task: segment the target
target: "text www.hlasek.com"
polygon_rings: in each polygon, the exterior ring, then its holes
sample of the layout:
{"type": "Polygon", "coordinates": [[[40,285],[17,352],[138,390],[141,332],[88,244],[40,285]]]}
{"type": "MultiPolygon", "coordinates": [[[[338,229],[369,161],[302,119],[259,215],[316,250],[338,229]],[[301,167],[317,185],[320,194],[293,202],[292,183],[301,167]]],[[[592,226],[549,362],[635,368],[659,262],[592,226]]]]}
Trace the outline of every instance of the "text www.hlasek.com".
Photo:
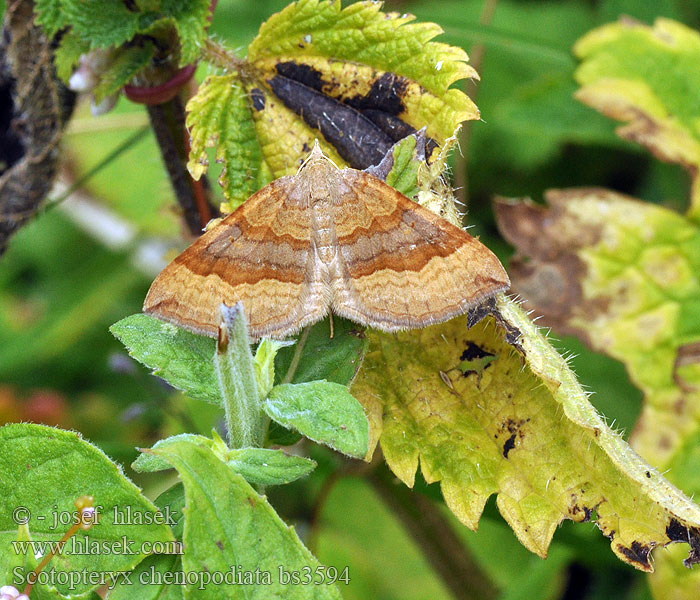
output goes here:
{"type": "MultiPolygon", "coordinates": [[[[250,586],[271,585],[275,583],[272,571],[257,568],[253,570],[246,570],[234,565],[227,571],[160,571],[152,564],[148,569],[138,572],[131,571],[115,572],[101,572],[91,571],[86,568],[78,571],[57,571],[52,569],[38,573],[26,574],[21,566],[15,567],[13,571],[15,585],[20,586],[37,583],[54,587],[58,586],[72,590],[82,586],[107,586],[111,590],[117,585],[182,585],[197,586],[201,591],[210,585],[232,585],[250,586]]],[[[283,585],[328,585],[338,582],[349,583],[349,568],[346,567],[341,571],[334,567],[319,566],[315,568],[307,566],[297,570],[289,570],[283,566],[279,566],[276,581],[283,585]]]]}
{"type": "Polygon", "coordinates": [[[142,541],[138,543],[134,540],[125,535],[118,539],[112,540],[99,540],[86,536],[69,538],[66,542],[58,541],[24,540],[12,541],[13,549],[17,555],[25,555],[29,552],[35,556],[46,556],[50,554],[66,553],[72,555],[86,555],[109,554],[119,555],[162,554],[184,554],[182,542],[178,541],[142,541]]]}

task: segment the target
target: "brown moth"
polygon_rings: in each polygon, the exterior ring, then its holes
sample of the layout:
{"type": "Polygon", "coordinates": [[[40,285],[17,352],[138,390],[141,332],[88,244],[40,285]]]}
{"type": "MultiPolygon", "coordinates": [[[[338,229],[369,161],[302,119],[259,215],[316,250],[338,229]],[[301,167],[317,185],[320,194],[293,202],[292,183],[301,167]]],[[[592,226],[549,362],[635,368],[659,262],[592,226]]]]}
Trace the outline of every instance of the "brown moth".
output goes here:
{"type": "Polygon", "coordinates": [[[199,334],[218,336],[221,304],[243,303],[251,337],[284,338],[324,318],[330,312],[370,327],[386,331],[420,328],[456,317],[510,286],[508,276],[495,255],[471,235],[406,197],[375,176],[352,168],[339,169],[317,146],[295,176],[285,176],[264,187],[178,256],[154,281],[144,302],[144,312],[199,334]]]}

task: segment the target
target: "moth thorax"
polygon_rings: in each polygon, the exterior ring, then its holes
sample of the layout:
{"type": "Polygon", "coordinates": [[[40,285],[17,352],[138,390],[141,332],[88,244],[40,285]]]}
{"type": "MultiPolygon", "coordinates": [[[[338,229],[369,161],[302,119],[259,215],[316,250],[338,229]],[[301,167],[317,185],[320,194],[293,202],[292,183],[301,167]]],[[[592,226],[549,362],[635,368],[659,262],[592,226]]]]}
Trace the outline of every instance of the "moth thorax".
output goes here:
{"type": "Polygon", "coordinates": [[[313,230],[313,239],[317,254],[320,260],[325,264],[330,264],[334,259],[336,254],[337,244],[334,222],[334,208],[328,195],[321,197],[316,197],[312,199],[313,230]]]}

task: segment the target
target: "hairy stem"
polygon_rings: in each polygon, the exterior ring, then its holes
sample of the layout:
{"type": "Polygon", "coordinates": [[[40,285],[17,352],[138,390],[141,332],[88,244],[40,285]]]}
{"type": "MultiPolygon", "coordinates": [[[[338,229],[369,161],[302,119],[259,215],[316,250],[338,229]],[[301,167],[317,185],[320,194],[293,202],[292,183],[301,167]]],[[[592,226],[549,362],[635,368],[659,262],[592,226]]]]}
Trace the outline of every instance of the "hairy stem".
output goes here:
{"type": "Polygon", "coordinates": [[[241,304],[231,307],[221,304],[222,319],[214,362],[224,403],[229,445],[231,448],[262,447],[264,441],[269,420],[262,410],[253,357],[250,347],[247,322],[241,304]]]}
{"type": "Polygon", "coordinates": [[[237,72],[241,77],[246,78],[252,77],[252,67],[248,61],[239,57],[229,49],[211,39],[206,39],[203,50],[203,58],[212,65],[220,69],[237,72]]]}

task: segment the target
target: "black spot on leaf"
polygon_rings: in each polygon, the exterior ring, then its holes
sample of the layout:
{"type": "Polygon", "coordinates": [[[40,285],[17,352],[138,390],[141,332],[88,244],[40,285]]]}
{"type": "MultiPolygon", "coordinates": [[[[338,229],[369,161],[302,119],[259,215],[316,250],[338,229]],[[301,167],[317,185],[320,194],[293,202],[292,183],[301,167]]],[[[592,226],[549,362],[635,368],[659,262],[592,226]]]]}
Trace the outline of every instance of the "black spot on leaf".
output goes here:
{"type": "Polygon", "coordinates": [[[671,541],[676,542],[683,542],[687,543],[692,547],[688,557],[684,561],[684,565],[687,567],[700,563],[700,530],[697,528],[685,526],[676,519],[672,518],[666,528],[666,534],[671,541]]]}
{"type": "Polygon", "coordinates": [[[503,454],[504,458],[508,459],[508,453],[515,447],[515,443],[516,437],[517,434],[513,433],[506,441],[503,447],[503,454]]]}
{"type": "Polygon", "coordinates": [[[265,107],[266,101],[264,92],[258,88],[253,88],[250,93],[251,100],[254,108],[257,111],[263,110],[265,107]]]}
{"type": "Polygon", "coordinates": [[[276,70],[279,75],[298,82],[317,91],[322,92],[324,87],[327,83],[323,78],[322,72],[308,65],[291,61],[278,63],[276,66],[276,70]]]}
{"type": "Polygon", "coordinates": [[[351,106],[360,110],[374,109],[394,116],[402,113],[405,109],[405,105],[403,99],[407,89],[409,81],[405,78],[392,73],[385,73],[373,84],[369,92],[365,96],[360,95],[347,99],[346,103],[351,106]]]}
{"type": "Polygon", "coordinates": [[[649,560],[649,554],[651,550],[651,546],[634,541],[629,548],[619,544],[617,547],[621,554],[625,556],[630,563],[635,563],[645,570],[650,570],[651,566],[649,560]]]}
{"type": "Polygon", "coordinates": [[[460,357],[460,360],[472,360],[482,358],[489,356],[494,356],[494,354],[487,351],[482,348],[477,344],[468,340],[467,347],[464,351],[460,357]]]}

